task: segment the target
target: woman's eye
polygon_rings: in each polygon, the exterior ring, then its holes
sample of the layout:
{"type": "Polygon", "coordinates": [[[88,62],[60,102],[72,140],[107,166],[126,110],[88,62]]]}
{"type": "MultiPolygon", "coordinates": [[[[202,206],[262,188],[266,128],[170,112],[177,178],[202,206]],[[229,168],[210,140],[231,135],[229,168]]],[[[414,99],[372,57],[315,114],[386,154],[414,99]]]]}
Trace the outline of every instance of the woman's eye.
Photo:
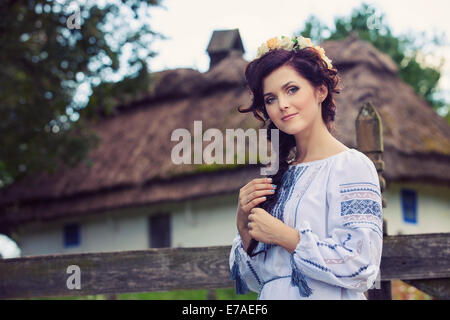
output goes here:
{"type": "MultiPolygon", "coordinates": [[[[298,91],[298,87],[291,87],[287,89],[288,93],[293,94],[297,91],[298,91]]],[[[267,105],[271,104],[274,99],[275,98],[269,98],[265,100],[265,102],[267,105]]]]}
{"type": "Polygon", "coordinates": [[[269,98],[267,99],[266,99],[265,103],[267,104],[271,104],[273,99],[274,98],[269,98]]]}
{"type": "Polygon", "coordinates": [[[289,91],[287,92],[294,93],[299,89],[296,87],[291,87],[287,90],[289,91]]]}

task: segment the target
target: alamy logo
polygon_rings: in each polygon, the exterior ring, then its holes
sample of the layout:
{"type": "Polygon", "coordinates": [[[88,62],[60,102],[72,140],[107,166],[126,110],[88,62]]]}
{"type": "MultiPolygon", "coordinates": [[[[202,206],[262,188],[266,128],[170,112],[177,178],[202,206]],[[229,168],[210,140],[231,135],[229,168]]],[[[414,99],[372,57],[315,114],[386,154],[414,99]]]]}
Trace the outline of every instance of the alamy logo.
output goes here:
{"type": "Polygon", "coordinates": [[[71,15],[69,17],[66,24],[67,26],[70,30],[77,29],[81,29],[81,23],[80,18],[81,20],[80,13],[80,8],[77,8],[75,12],[71,15]]]}
{"type": "Polygon", "coordinates": [[[378,12],[377,11],[375,7],[369,5],[366,9],[365,13],[368,15],[366,23],[366,25],[369,30],[381,29],[382,27],[382,15],[378,12]]]}
{"type": "MultiPolygon", "coordinates": [[[[235,158],[235,145],[237,152],[237,164],[245,164],[246,146],[245,141],[247,137],[249,141],[249,164],[256,164],[259,158],[262,164],[269,164],[269,156],[267,153],[267,129],[260,129],[258,134],[255,129],[226,129],[225,138],[220,130],[215,128],[209,128],[202,134],[202,121],[194,121],[194,135],[193,140],[190,132],[186,129],[182,128],[175,129],[171,135],[171,141],[180,141],[172,149],[171,156],[172,162],[177,165],[182,164],[192,164],[192,141],[193,145],[194,164],[200,164],[204,163],[209,164],[225,164],[234,164],[235,158]],[[213,141],[203,149],[203,141],[213,141]],[[224,143],[226,150],[224,159],[224,143]],[[236,137],[237,145],[234,142],[236,137]]],[[[271,129],[271,144],[270,167],[261,168],[261,175],[275,175],[279,167],[278,157],[279,133],[278,129],[271,129]]]]}
{"type": "Polygon", "coordinates": [[[79,266],[77,265],[71,265],[67,267],[66,273],[71,275],[67,278],[66,285],[69,290],[81,290],[81,271],[79,266]]]}

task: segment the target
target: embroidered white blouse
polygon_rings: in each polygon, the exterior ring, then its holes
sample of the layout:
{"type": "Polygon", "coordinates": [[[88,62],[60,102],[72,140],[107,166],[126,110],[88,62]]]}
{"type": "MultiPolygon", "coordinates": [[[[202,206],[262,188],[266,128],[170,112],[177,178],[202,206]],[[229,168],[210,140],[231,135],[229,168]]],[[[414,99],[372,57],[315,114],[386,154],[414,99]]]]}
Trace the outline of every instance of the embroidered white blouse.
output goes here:
{"type": "Polygon", "coordinates": [[[258,293],[258,300],[275,299],[289,300],[294,299],[366,299],[363,293],[375,283],[380,268],[383,235],[382,230],[382,205],[378,174],[372,161],[360,151],[351,148],[324,159],[289,166],[282,179],[279,197],[272,211],[273,215],[299,232],[300,240],[292,254],[281,246],[264,244],[260,242],[253,252],[262,252],[252,257],[245,252],[239,232],[233,241],[229,259],[231,274],[230,278],[236,281],[236,293],[241,294],[250,290],[258,293]]]}

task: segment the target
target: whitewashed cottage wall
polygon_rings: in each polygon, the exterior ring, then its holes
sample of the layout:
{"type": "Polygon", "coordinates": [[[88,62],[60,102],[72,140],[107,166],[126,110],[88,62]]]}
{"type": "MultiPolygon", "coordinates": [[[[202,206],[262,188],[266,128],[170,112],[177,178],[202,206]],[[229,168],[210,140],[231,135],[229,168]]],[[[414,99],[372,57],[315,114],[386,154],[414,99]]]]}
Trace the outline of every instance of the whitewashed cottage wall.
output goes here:
{"type": "MultiPolygon", "coordinates": [[[[30,225],[20,228],[18,233],[19,239],[18,244],[22,251],[22,256],[65,253],[134,250],[149,248],[149,217],[160,212],[170,213],[171,247],[196,247],[220,245],[229,245],[236,234],[235,218],[237,199],[237,194],[211,197],[161,205],[123,210],[57,222],[30,225]],[[81,227],[81,241],[80,246],[69,248],[64,248],[63,237],[63,225],[72,222],[79,222],[81,227]]],[[[387,201],[387,207],[383,209],[384,217],[388,222],[388,235],[450,232],[450,188],[421,184],[404,184],[390,183],[387,190],[383,194],[387,201]],[[414,189],[417,193],[417,209],[418,215],[417,224],[406,223],[402,217],[401,192],[402,188],[414,189]]]]}
{"type": "Polygon", "coordinates": [[[431,233],[450,232],[450,188],[438,186],[414,183],[390,183],[382,196],[387,200],[387,207],[383,209],[384,216],[387,221],[388,235],[409,234],[431,233]],[[417,224],[409,223],[404,221],[402,210],[401,191],[403,188],[414,190],[417,195],[417,224]]]}

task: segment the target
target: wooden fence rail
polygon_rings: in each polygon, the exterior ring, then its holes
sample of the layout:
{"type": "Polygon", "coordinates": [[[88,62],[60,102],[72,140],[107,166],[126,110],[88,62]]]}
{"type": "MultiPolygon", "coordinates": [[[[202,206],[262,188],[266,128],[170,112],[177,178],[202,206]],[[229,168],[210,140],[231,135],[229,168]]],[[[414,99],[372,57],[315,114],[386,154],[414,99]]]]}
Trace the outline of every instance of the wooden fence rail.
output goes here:
{"type": "MultiPolygon", "coordinates": [[[[145,250],[72,254],[47,255],[0,260],[0,299],[26,298],[32,297],[73,296],[99,294],[162,291],[181,289],[206,289],[234,287],[234,281],[229,280],[229,256],[231,246],[214,246],[210,247],[149,249],[145,250]],[[69,266],[79,266],[81,289],[69,289],[67,284],[74,275],[69,266]]],[[[437,298],[446,299],[450,298],[450,233],[435,233],[431,234],[388,236],[384,237],[380,276],[382,281],[397,279],[405,280],[437,298]]]]}

